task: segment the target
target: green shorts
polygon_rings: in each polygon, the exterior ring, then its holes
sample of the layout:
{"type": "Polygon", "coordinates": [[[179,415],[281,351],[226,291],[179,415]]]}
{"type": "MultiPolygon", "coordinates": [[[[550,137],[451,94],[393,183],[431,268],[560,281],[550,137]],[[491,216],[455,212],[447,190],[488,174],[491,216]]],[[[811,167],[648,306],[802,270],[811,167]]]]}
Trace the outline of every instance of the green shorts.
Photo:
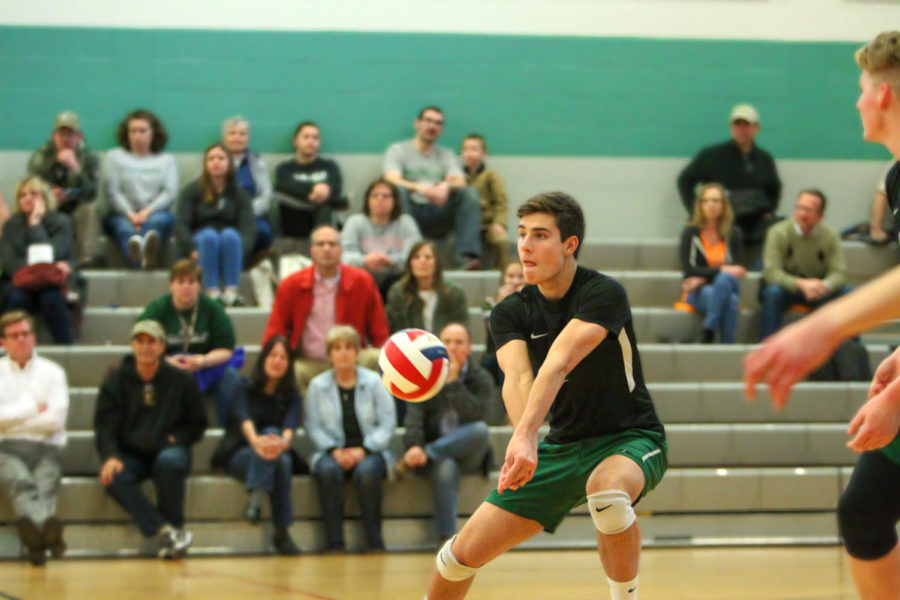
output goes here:
{"type": "Polygon", "coordinates": [[[900,465],[900,434],[898,434],[890,443],[879,450],[894,462],[900,465]]]}
{"type": "Polygon", "coordinates": [[[648,430],[632,429],[620,433],[595,437],[568,444],[556,445],[542,442],[538,444],[538,464],[533,478],[523,486],[515,490],[506,489],[502,495],[493,489],[486,498],[487,502],[519,516],[539,522],[551,534],[572,509],[586,502],[586,484],[595,467],[608,457],[620,454],[631,459],[643,470],[645,485],[635,504],[649,491],[657,486],[667,468],[667,446],[662,434],[648,430]]]}

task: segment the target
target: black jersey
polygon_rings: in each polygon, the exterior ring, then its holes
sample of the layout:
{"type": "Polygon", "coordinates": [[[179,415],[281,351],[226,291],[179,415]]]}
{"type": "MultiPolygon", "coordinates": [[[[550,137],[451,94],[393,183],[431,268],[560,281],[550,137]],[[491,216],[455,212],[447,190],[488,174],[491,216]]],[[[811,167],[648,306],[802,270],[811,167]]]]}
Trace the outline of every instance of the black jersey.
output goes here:
{"type": "Polygon", "coordinates": [[[893,215],[894,231],[898,233],[898,243],[900,243],[900,162],[895,162],[888,172],[885,182],[885,190],[887,197],[889,207],[893,215]]]}
{"type": "Polygon", "coordinates": [[[547,300],[534,285],[526,285],[522,290],[507,297],[494,308],[491,315],[491,330],[498,349],[513,339],[526,341],[532,369],[536,375],[554,341],[572,318],[603,326],[610,333],[569,374],[550,408],[550,432],[546,439],[551,443],[560,444],[636,428],[664,432],[643,379],[641,364],[634,333],[631,312],[624,289],[616,280],[594,271],[579,266],[569,290],[562,299],[555,301],[547,300]]]}

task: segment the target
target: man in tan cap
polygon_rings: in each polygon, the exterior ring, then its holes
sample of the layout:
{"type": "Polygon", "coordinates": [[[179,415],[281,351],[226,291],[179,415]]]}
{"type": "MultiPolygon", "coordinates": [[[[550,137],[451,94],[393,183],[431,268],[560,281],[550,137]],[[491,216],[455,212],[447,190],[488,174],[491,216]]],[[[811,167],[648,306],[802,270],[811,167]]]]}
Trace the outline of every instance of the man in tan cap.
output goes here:
{"type": "Polygon", "coordinates": [[[735,224],[741,229],[746,247],[742,262],[746,267],[758,262],[767,227],[773,222],[780,198],[781,186],[774,160],[770,154],[758,146],[755,141],[760,129],[760,121],[758,111],[748,103],[735,105],[730,114],[731,140],[707,147],[700,151],[684,169],[678,177],[677,184],[682,201],[689,215],[693,212],[696,190],[699,185],[715,182],[723,185],[729,191],[731,203],[735,214],[735,224]]]}
{"type": "Polygon", "coordinates": [[[28,166],[28,172],[41,178],[51,185],[57,200],[58,210],[71,216],[75,223],[75,230],[78,246],[78,258],[83,263],[88,263],[94,256],[99,227],[94,214],[94,203],[97,193],[100,162],[98,156],[85,145],[78,115],[71,111],[63,111],[57,115],[53,131],[49,140],[31,155],[28,166]]]}
{"type": "Polygon", "coordinates": [[[193,539],[192,534],[184,529],[184,509],[187,477],[191,468],[191,446],[202,438],[207,425],[201,394],[192,376],[162,359],[165,348],[165,334],[159,322],[146,319],[136,322],[132,329],[131,352],[105,379],[100,389],[95,416],[95,440],[102,463],[99,478],[106,490],[134,519],[144,537],[157,537],[159,558],[178,558],[185,554],[193,539]],[[150,502],[141,490],[141,481],[153,478],[157,500],[157,507],[150,502]]]}

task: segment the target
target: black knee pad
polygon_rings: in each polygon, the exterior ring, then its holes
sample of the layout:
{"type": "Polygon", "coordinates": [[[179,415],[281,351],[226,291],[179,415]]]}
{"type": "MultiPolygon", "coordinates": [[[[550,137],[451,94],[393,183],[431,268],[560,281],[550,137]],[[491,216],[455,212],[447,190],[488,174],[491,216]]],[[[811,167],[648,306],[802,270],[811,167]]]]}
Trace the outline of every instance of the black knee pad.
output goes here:
{"type": "Polygon", "coordinates": [[[850,556],[862,560],[874,560],[885,556],[896,546],[898,539],[895,526],[900,516],[900,466],[879,452],[867,452],[860,457],[847,488],[841,496],[838,506],[838,522],[841,537],[850,556]]]}

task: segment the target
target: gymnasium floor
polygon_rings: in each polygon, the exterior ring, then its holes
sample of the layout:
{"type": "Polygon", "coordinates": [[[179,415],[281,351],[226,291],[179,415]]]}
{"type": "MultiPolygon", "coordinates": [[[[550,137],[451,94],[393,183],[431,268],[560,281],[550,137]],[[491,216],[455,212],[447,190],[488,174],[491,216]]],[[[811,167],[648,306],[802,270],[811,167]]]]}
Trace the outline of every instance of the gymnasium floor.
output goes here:
{"type": "MultiPolygon", "coordinates": [[[[20,562],[0,562],[0,600],[163,599],[232,600],[253,598],[315,600],[421,600],[433,565],[432,554],[387,554],[371,556],[306,555],[293,559],[267,557],[194,558],[173,563],[156,560],[63,560],[39,569],[20,562]]],[[[856,598],[844,558],[837,547],[808,548],[692,549],[646,549],[642,558],[640,599],[645,600],[848,600],[856,598]]],[[[482,570],[467,599],[471,600],[597,600],[609,597],[595,552],[581,551],[525,551],[509,553],[482,570]]]]}

